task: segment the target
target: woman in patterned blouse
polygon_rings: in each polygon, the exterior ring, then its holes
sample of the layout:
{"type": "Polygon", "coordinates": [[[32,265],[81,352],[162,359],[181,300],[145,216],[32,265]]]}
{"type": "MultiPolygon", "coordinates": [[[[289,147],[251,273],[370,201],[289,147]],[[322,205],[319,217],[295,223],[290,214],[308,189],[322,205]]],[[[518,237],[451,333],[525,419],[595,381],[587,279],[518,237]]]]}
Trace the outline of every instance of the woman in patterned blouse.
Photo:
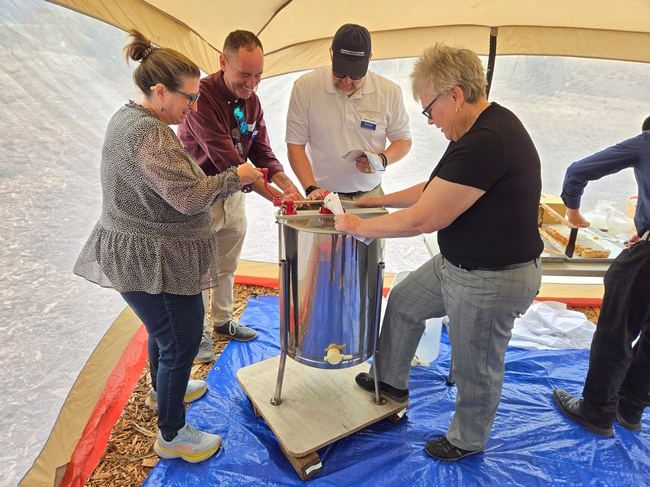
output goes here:
{"type": "Polygon", "coordinates": [[[218,285],[217,236],[213,228],[210,209],[215,201],[231,195],[262,176],[251,164],[240,165],[215,176],[206,176],[182,145],[169,125],[182,124],[191,110],[197,110],[200,70],[192,61],[174,50],[153,46],[149,40],[133,30],[124,51],[126,59],[140,62],[132,77],[144,96],[140,102],[130,102],[118,110],[109,123],[104,141],[100,171],[103,195],[102,212],[75,265],[74,272],[92,282],[118,291],[144,323],[149,335],[148,346],[152,387],[146,401],[148,407],[158,410],[159,434],[153,450],[163,458],[182,458],[190,462],[200,462],[216,452],[222,442],[218,435],[199,431],[185,423],[185,404],[201,397],[206,391],[205,381],[189,381],[192,364],[201,340],[204,310],[201,291],[218,285]]]}

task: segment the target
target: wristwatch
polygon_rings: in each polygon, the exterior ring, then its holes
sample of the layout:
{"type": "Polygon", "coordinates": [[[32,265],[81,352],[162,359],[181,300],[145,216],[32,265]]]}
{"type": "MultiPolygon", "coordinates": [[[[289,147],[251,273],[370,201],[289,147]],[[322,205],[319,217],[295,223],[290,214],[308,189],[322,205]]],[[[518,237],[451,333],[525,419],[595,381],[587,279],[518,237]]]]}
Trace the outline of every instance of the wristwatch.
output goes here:
{"type": "Polygon", "coordinates": [[[311,185],[305,189],[305,195],[308,196],[315,190],[320,189],[320,188],[314,185],[311,185]]]}

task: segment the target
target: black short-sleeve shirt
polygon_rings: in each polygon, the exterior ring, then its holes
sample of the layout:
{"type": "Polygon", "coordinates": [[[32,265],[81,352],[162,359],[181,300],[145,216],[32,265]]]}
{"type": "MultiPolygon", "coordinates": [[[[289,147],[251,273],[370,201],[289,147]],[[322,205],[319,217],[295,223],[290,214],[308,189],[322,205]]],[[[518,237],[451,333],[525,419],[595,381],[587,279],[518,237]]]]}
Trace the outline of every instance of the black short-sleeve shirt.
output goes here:
{"type": "Polygon", "coordinates": [[[539,156],[531,138],[521,122],[512,112],[493,102],[489,107],[482,112],[468,132],[455,142],[450,143],[442,158],[430,176],[429,181],[436,177],[452,182],[481,189],[487,192],[445,229],[438,231],[438,242],[443,257],[457,265],[485,267],[500,267],[533,260],[541,254],[543,246],[537,227],[537,219],[541,190],[541,172],[539,156]]]}

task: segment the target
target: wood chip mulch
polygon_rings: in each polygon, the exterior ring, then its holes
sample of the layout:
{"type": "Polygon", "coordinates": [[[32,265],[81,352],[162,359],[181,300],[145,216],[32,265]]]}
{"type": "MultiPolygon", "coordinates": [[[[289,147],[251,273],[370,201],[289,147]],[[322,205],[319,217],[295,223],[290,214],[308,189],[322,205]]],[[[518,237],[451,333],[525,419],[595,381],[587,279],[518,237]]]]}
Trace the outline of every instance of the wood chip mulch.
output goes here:
{"type": "MultiPolygon", "coordinates": [[[[159,459],[153,451],[153,445],[157,437],[157,413],[145,406],[146,395],[151,387],[149,376],[148,360],[139,381],[122,414],[113,428],[105,451],[97,467],[85,485],[87,487],[139,487],[159,459]]],[[[235,284],[234,291],[233,319],[240,319],[249,298],[258,295],[278,295],[277,289],[235,284]]],[[[213,364],[214,363],[195,363],[192,369],[191,379],[205,379],[213,364]]],[[[215,361],[231,339],[213,336],[215,361]]]]}
{"type": "MultiPolygon", "coordinates": [[[[90,487],[140,487],[158,459],[153,450],[153,445],[157,437],[156,412],[149,410],[145,405],[145,399],[150,387],[149,368],[146,364],[140,379],[121,416],[113,428],[108,444],[100,462],[85,486],[90,487]]],[[[249,298],[258,295],[278,295],[277,289],[255,286],[235,285],[234,292],[235,297],[233,317],[239,319],[245,308],[249,298]]],[[[191,379],[205,379],[213,363],[203,364],[197,363],[193,366],[191,379]]],[[[570,307],[570,309],[584,313],[589,321],[596,323],[599,315],[599,308],[581,307],[570,307]]],[[[226,338],[214,337],[215,361],[230,340],[226,338]]]]}

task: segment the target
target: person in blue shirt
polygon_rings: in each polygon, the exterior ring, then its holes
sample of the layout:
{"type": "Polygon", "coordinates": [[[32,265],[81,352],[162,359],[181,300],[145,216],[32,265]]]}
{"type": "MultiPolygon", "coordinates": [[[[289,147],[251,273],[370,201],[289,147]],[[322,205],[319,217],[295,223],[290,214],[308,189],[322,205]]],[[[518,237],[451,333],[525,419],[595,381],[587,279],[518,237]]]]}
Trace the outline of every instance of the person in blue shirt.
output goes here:
{"type": "Polygon", "coordinates": [[[633,168],[638,187],[638,201],[634,220],[637,233],[630,241],[629,248],[624,250],[612,263],[604,277],[605,290],[599,318],[591,346],[588,372],[580,399],[561,389],[554,389],[553,397],[560,410],[571,419],[581,424],[591,431],[604,436],[613,436],[614,417],[622,427],[635,432],[642,428],[642,413],[650,403],[650,245],[648,240],[650,235],[650,116],[643,123],[641,134],[574,163],[567,169],[561,196],[567,208],[567,219],[577,227],[589,227],[589,222],[580,214],[580,200],[587,183],[627,168],[633,168]]]}

